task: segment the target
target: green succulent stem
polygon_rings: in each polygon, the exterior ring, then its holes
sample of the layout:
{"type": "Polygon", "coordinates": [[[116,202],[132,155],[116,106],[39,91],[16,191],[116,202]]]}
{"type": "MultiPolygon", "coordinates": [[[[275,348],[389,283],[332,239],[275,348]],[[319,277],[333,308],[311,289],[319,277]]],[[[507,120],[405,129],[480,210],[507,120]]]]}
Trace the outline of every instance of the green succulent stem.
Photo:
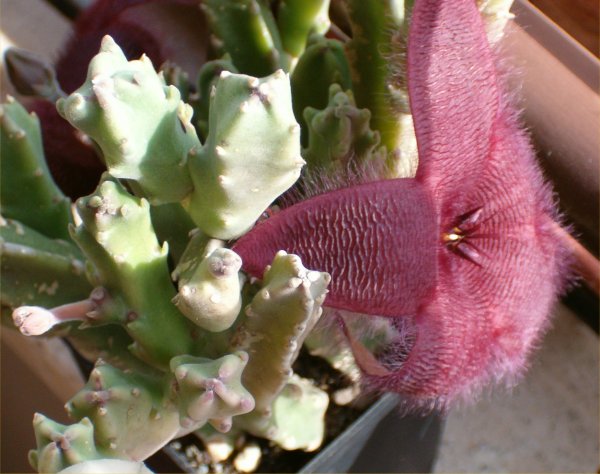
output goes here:
{"type": "Polygon", "coordinates": [[[14,308],[24,305],[33,305],[53,307],[79,300],[86,297],[92,289],[84,277],[84,263],[82,254],[72,242],[50,238],[17,221],[0,217],[0,238],[2,283],[0,290],[2,305],[14,308]]]}
{"type": "MultiPolygon", "coordinates": [[[[232,417],[252,411],[254,404],[252,397],[242,385],[241,376],[248,360],[247,353],[237,352],[214,360],[186,355],[177,356],[170,361],[169,371],[165,373],[116,368],[102,360],[97,361],[86,385],[66,405],[69,415],[80,423],[91,420],[94,427],[93,445],[106,457],[137,461],[144,460],[174,438],[196,430],[208,423],[219,430],[229,431],[232,417]]],[[[42,440],[42,447],[38,441],[38,449],[45,449],[44,443],[48,440],[42,440]]]]}
{"type": "MultiPolygon", "coordinates": [[[[116,319],[122,321],[135,343],[132,349],[136,355],[148,362],[165,368],[171,358],[181,353],[193,353],[194,339],[193,334],[198,334],[187,319],[170,303],[175,294],[170,278],[167,262],[167,246],[160,247],[152,227],[148,202],[130,195],[117,180],[105,174],[96,192],[88,197],[78,200],[77,207],[83,223],[72,231],[73,238],[83,250],[93,266],[90,277],[94,284],[103,286],[111,297],[119,303],[111,307],[120,309],[116,319]]],[[[110,320],[116,316],[106,315],[110,320]]]]}
{"type": "Polygon", "coordinates": [[[206,237],[197,231],[190,240],[190,244],[181,258],[173,276],[177,278],[179,291],[173,301],[180,311],[195,324],[208,331],[215,332],[221,332],[230,328],[234,323],[240,311],[242,302],[241,289],[244,279],[240,272],[241,264],[241,258],[231,250],[224,248],[224,243],[215,239],[206,242],[206,237]]]}
{"type": "Polygon", "coordinates": [[[339,84],[344,91],[352,88],[352,83],[349,64],[344,51],[344,44],[338,40],[330,39],[317,35],[313,35],[306,49],[300,58],[291,76],[291,86],[293,101],[293,108],[296,119],[300,124],[302,129],[302,143],[305,147],[308,143],[307,124],[304,114],[307,108],[323,109],[328,105],[329,89],[334,84],[339,84]]]}
{"type": "Polygon", "coordinates": [[[296,61],[302,54],[305,48],[309,35],[314,32],[322,35],[326,33],[329,28],[330,24],[328,13],[330,0],[281,0],[278,7],[278,14],[277,21],[281,36],[283,49],[293,58],[292,61],[296,61]]]}
{"type": "Polygon", "coordinates": [[[322,305],[330,278],[328,274],[315,271],[308,271],[302,265],[299,257],[280,251],[266,272],[261,289],[254,297],[251,304],[245,308],[246,321],[239,328],[232,348],[246,350],[252,355],[244,375],[244,382],[256,399],[257,409],[264,410],[268,408],[287,381],[292,371],[292,365],[296,358],[304,340],[322,313],[322,305]],[[282,311],[286,311],[286,316],[282,317],[282,311]]]}
{"type": "Polygon", "coordinates": [[[305,162],[300,155],[300,128],[293,115],[289,77],[280,70],[269,76],[261,79],[241,74],[222,72],[211,97],[208,136],[204,145],[190,156],[189,168],[194,186],[194,190],[184,204],[196,224],[205,234],[218,239],[227,240],[238,237],[248,230],[272,202],[296,181],[305,162]]]}
{"type": "Polygon", "coordinates": [[[193,111],[191,106],[182,102],[180,93],[175,86],[167,86],[162,75],[157,74],[150,60],[145,56],[129,62],[123,52],[110,36],[104,36],[100,51],[91,61],[85,83],[68,97],[57,100],[57,111],[75,127],[87,134],[101,147],[109,171],[113,176],[134,181],[138,192],[154,204],[161,204],[178,202],[191,192],[192,184],[187,168],[187,160],[190,150],[198,148],[200,143],[191,121],[193,111]]]}
{"type": "Polygon", "coordinates": [[[250,356],[242,381],[256,401],[256,407],[253,412],[236,420],[239,426],[256,435],[266,437],[278,443],[287,449],[315,449],[322,439],[323,416],[327,401],[323,402],[323,394],[318,394],[307,385],[298,381],[293,373],[292,366],[304,341],[322,314],[322,306],[330,278],[329,274],[316,271],[310,271],[303,267],[299,257],[280,251],[266,271],[261,287],[245,310],[245,318],[238,328],[231,341],[231,350],[245,350],[250,356]],[[305,425],[290,422],[290,404],[299,409],[303,405],[305,425]],[[305,430],[309,426],[317,428],[305,430]],[[312,434],[307,438],[307,431],[312,434]]]}
{"type": "Polygon", "coordinates": [[[166,399],[167,389],[165,385],[168,376],[160,373],[146,374],[118,369],[99,359],[91,373],[87,384],[65,405],[69,416],[76,420],[90,419],[94,427],[94,441],[99,450],[107,457],[139,461],[144,459],[161,447],[165,441],[172,438],[180,429],[177,411],[166,399]]]}
{"type": "Polygon", "coordinates": [[[308,106],[304,111],[304,117],[307,125],[308,145],[303,151],[303,156],[307,162],[309,168],[317,171],[328,170],[344,171],[355,165],[360,166],[367,163],[379,165],[386,161],[386,148],[380,145],[380,137],[378,132],[371,130],[370,125],[370,112],[366,109],[359,109],[356,105],[351,91],[344,92],[338,84],[333,84],[329,90],[329,102],[320,110],[308,106]]]}
{"type": "Polygon", "coordinates": [[[267,0],[206,0],[202,5],[212,29],[223,44],[225,50],[229,53],[236,68],[242,73],[258,77],[263,77],[273,73],[280,68],[289,71],[289,59],[283,51],[280,34],[267,0]]]}
{"type": "Polygon", "coordinates": [[[211,92],[216,85],[222,72],[226,71],[232,73],[238,73],[239,71],[228,56],[223,58],[206,62],[201,68],[198,75],[197,86],[198,99],[194,108],[194,113],[195,123],[201,137],[205,141],[208,134],[208,130],[209,112],[211,92]]]}
{"type": "Polygon", "coordinates": [[[29,462],[36,471],[46,473],[56,473],[68,467],[85,461],[110,457],[101,449],[97,448],[94,437],[95,428],[90,419],[86,418],[77,423],[70,425],[64,425],[56,422],[36,412],[33,420],[37,449],[29,451],[29,462]]]}
{"type": "Polygon", "coordinates": [[[396,164],[399,159],[414,161],[414,156],[400,157],[403,140],[408,133],[412,133],[411,122],[397,119],[400,113],[408,113],[408,101],[405,87],[399,87],[397,79],[400,57],[394,57],[398,52],[396,47],[406,32],[406,13],[412,4],[403,0],[387,0],[379,2],[367,2],[360,0],[345,0],[352,28],[352,38],[346,45],[347,54],[351,65],[353,88],[357,106],[371,110],[371,126],[381,134],[381,143],[388,149],[388,164],[390,168],[390,174],[399,174],[392,172],[397,168],[410,170],[417,165],[413,163],[396,164]]]}
{"type": "Polygon", "coordinates": [[[45,160],[39,120],[35,114],[27,112],[25,108],[12,98],[8,96],[7,103],[0,106],[0,153],[2,157],[0,164],[0,209],[3,217],[15,219],[49,237],[69,240],[68,227],[70,220],[70,200],[62,193],[53,180],[45,160]]]}

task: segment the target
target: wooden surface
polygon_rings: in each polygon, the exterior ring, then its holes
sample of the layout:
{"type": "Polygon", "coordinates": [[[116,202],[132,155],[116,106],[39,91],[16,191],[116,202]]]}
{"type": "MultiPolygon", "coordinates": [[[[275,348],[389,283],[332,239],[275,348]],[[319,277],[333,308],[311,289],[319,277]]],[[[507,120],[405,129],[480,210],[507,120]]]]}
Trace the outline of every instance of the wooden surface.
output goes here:
{"type": "Polygon", "coordinates": [[[550,18],[560,26],[574,38],[596,56],[599,56],[600,50],[599,38],[600,12],[600,1],[596,0],[530,0],[534,5],[545,13],[550,18]]]}
{"type": "Polygon", "coordinates": [[[569,215],[569,222],[576,225],[586,246],[595,253],[598,251],[600,151],[599,131],[600,127],[600,104],[597,87],[598,77],[598,60],[580,49],[571,48],[565,38],[543,23],[526,9],[518,7],[516,22],[507,38],[508,57],[518,72],[514,77],[524,110],[523,116],[540,150],[539,158],[560,197],[561,206],[569,215]]]}

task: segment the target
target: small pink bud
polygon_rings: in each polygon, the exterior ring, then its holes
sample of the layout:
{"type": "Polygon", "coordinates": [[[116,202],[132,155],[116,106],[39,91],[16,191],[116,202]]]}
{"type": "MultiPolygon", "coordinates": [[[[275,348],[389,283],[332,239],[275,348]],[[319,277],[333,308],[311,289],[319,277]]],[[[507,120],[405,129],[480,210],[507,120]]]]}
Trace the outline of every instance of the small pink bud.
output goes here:
{"type": "Polygon", "coordinates": [[[18,329],[26,336],[37,336],[45,333],[50,330],[53,326],[61,322],[52,312],[40,307],[30,306],[23,306],[14,310],[12,314],[13,320],[18,329]]]}

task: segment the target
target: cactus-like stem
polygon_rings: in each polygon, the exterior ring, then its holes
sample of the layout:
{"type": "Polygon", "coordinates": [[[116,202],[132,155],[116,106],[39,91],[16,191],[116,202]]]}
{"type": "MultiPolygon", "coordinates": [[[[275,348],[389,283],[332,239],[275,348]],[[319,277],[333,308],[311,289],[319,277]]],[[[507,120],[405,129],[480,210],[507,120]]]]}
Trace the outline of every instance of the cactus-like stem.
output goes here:
{"type": "Polygon", "coordinates": [[[101,361],[97,362],[86,386],[67,403],[67,410],[73,419],[92,420],[95,429],[93,442],[105,456],[136,461],[143,460],[174,438],[192,432],[209,423],[219,430],[226,431],[231,427],[231,417],[250,412],[254,406],[253,398],[242,385],[240,378],[249,357],[243,351],[214,360],[184,355],[173,358],[170,363],[170,372],[166,374],[148,369],[141,371],[121,370],[101,361]]]}
{"type": "Polygon", "coordinates": [[[8,97],[7,103],[0,106],[0,153],[2,157],[0,171],[0,203],[1,212],[4,217],[18,220],[41,233],[52,238],[68,239],[68,224],[70,220],[70,202],[54,183],[44,157],[39,120],[35,114],[29,114],[14,98],[8,97]]]}
{"type": "Polygon", "coordinates": [[[308,271],[302,265],[299,257],[280,251],[265,274],[262,287],[245,311],[247,317],[232,341],[233,349],[241,349],[249,352],[250,360],[244,374],[244,384],[255,398],[258,415],[268,417],[273,401],[288,381],[292,373],[292,365],[296,358],[304,340],[322,313],[322,305],[330,278],[328,274],[315,271],[308,271]]]}
{"type": "Polygon", "coordinates": [[[369,124],[371,113],[366,109],[360,109],[356,107],[351,91],[344,93],[339,85],[335,84],[330,87],[328,105],[321,110],[308,107],[304,113],[308,129],[308,146],[303,151],[303,156],[310,167],[324,168],[336,166],[345,170],[351,162],[356,164],[373,163],[385,163],[386,155],[386,149],[379,145],[380,141],[379,133],[370,129],[369,124]]]}
{"type": "Polygon", "coordinates": [[[89,460],[100,459],[108,457],[105,452],[97,447],[94,438],[94,426],[90,420],[86,418],[72,425],[63,425],[55,422],[37,412],[33,419],[37,449],[29,451],[29,462],[33,468],[42,473],[56,473],[70,466],[89,460]]]}
{"type": "Polygon", "coordinates": [[[277,21],[279,28],[283,49],[291,56],[292,68],[305,49],[308,38],[311,33],[315,33],[323,35],[328,31],[330,24],[328,13],[330,0],[281,0],[278,7],[278,14],[277,21]]]}
{"type": "Polygon", "coordinates": [[[181,205],[180,203],[170,203],[165,205],[151,206],[150,209],[152,224],[158,239],[161,244],[167,241],[169,249],[169,255],[174,262],[178,262],[187,247],[189,238],[189,233],[193,230],[195,226],[189,215],[181,205]]]}
{"type": "Polygon", "coordinates": [[[372,112],[371,124],[374,129],[380,131],[382,144],[387,148],[390,173],[393,177],[405,177],[412,176],[416,170],[416,147],[405,143],[414,133],[411,127],[412,121],[405,117],[398,121],[398,114],[409,114],[407,90],[397,82],[398,66],[391,66],[400,62],[401,58],[391,56],[400,52],[393,49],[405,40],[400,39],[406,33],[406,10],[411,6],[403,0],[387,0],[379,2],[366,2],[359,0],[346,0],[347,9],[352,26],[353,37],[346,45],[353,78],[353,89],[358,107],[368,109],[372,112]]]}
{"type": "Polygon", "coordinates": [[[266,78],[259,79],[248,76],[222,72],[210,104],[209,133],[206,143],[190,160],[189,166],[195,189],[186,205],[194,221],[203,232],[213,237],[225,240],[237,237],[248,230],[265,209],[297,180],[304,162],[300,155],[300,128],[296,122],[292,111],[289,78],[284,72],[280,71],[266,78]]]}
{"type": "MultiPolygon", "coordinates": [[[[104,287],[95,287],[87,299],[62,305],[51,309],[47,309],[39,306],[20,306],[12,312],[13,323],[24,335],[31,336],[44,334],[59,324],[78,321],[78,330],[84,330],[93,326],[114,323],[125,325],[128,321],[127,315],[129,311],[129,307],[121,297],[114,298],[104,287]]],[[[82,331],[71,331],[68,327],[65,333],[58,333],[62,336],[74,335],[76,337],[81,335],[82,331]]],[[[113,353],[118,351],[110,344],[106,347],[113,353]]],[[[109,328],[118,334],[118,330],[113,327],[109,328]]],[[[90,357],[94,359],[98,357],[90,357]]]]}
{"type": "Polygon", "coordinates": [[[180,311],[193,322],[204,329],[213,332],[221,332],[231,327],[239,313],[242,304],[241,289],[243,278],[239,271],[242,263],[240,257],[230,249],[222,248],[224,244],[220,241],[214,240],[209,241],[206,249],[201,254],[197,248],[197,237],[203,238],[202,234],[198,233],[192,239],[178,266],[175,273],[179,275],[179,291],[173,301],[180,311]]]}
{"type": "Polygon", "coordinates": [[[94,437],[96,446],[109,457],[139,461],[144,459],[159,449],[179,432],[180,427],[177,409],[165,396],[167,390],[166,379],[161,373],[150,375],[119,370],[99,360],[96,364],[85,387],[68,402],[66,406],[69,416],[77,420],[89,418],[94,426],[94,437]]]}
{"type": "Polygon", "coordinates": [[[350,73],[350,67],[344,51],[343,42],[314,35],[311,40],[306,50],[302,55],[296,66],[291,77],[291,86],[293,101],[293,108],[295,116],[302,127],[302,142],[305,146],[307,142],[306,123],[304,115],[306,108],[324,109],[328,105],[330,85],[339,84],[343,90],[351,89],[352,85],[350,73]]]}
{"type": "Polygon", "coordinates": [[[184,430],[188,432],[193,431],[208,422],[217,430],[223,432],[230,431],[232,424],[232,417],[250,412],[254,407],[254,400],[252,396],[242,385],[242,373],[248,361],[248,356],[245,352],[241,351],[213,361],[207,359],[188,356],[178,356],[171,360],[171,369],[175,377],[176,382],[177,403],[179,407],[180,423],[184,430]]]}
{"type": "Polygon", "coordinates": [[[320,447],[324,438],[325,426],[324,417],[329,401],[329,396],[310,381],[293,374],[279,393],[268,410],[268,413],[256,411],[236,419],[239,425],[253,434],[272,440],[286,450],[292,450],[301,449],[307,451],[314,451],[320,447]]]}
{"type": "Polygon", "coordinates": [[[14,308],[24,305],[32,305],[50,307],[57,306],[85,298],[92,288],[85,279],[83,258],[79,249],[69,242],[62,240],[50,239],[16,220],[0,218],[0,236],[2,284],[0,290],[2,304],[14,308]]]}
{"type": "Polygon", "coordinates": [[[328,406],[329,398],[327,394],[318,388],[310,381],[294,375],[286,385],[282,392],[273,405],[272,423],[276,430],[272,435],[272,439],[287,450],[300,449],[307,451],[314,451],[321,446],[325,431],[324,415],[328,406]]]}
{"type": "Polygon", "coordinates": [[[207,0],[201,4],[212,29],[223,44],[226,51],[230,54],[234,64],[241,73],[261,77],[271,74],[281,67],[285,69],[290,60],[283,52],[279,32],[267,1],[263,0],[207,0]]]}
{"type": "Polygon", "coordinates": [[[197,82],[197,89],[198,97],[197,104],[195,108],[194,118],[201,137],[205,140],[208,135],[209,119],[209,109],[212,91],[219,79],[222,72],[226,71],[232,73],[238,73],[238,70],[229,58],[222,58],[222,59],[210,61],[204,64],[200,70],[197,82]]]}
{"type": "Polygon", "coordinates": [[[192,108],[180,100],[180,92],[173,86],[167,86],[162,77],[156,73],[150,60],[145,56],[138,60],[128,62],[121,49],[109,36],[105,36],[99,53],[93,59],[89,67],[86,82],[66,99],[60,99],[57,103],[58,112],[74,126],[89,135],[101,148],[109,170],[113,176],[136,181],[143,195],[155,204],[181,201],[191,190],[192,185],[187,168],[187,158],[190,151],[198,148],[201,144],[191,123],[192,108]]]}
{"type": "Polygon", "coordinates": [[[131,345],[133,341],[124,328],[115,324],[111,324],[89,327],[82,327],[83,323],[77,326],[73,325],[65,327],[65,331],[60,331],[60,335],[68,339],[69,343],[86,359],[92,361],[102,359],[113,366],[122,370],[132,370],[139,373],[154,373],[155,369],[134,356],[128,349],[131,345]]]}
{"type": "Polygon", "coordinates": [[[113,318],[108,310],[104,312],[108,319],[124,320],[125,327],[135,341],[134,352],[137,356],[151,363],[166,367],[170,358],[182,353],[194,353],[192,347],[201,341],[193,339],[193,325],[170,303],[175,294],[170,278],[167,263],[167,246],[160,247],[151,224],[148,202],[130,195],[120,183],[106,174],[96,192],[88,197],[78,200],[77,209],[83,223],[72,231],[73,239],[78,243],[93,265],[93,273],[90,277],[95,284],[103,286],[110,297],[107,301],[120,312],[113,318]]]}

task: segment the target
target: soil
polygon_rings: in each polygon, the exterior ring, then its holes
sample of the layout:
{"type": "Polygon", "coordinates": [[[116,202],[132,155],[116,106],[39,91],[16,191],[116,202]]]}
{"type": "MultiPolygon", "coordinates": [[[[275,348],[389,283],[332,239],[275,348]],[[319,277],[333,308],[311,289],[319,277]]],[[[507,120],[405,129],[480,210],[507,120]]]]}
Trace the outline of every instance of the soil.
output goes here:
{"type": "MultiPolygon", "coordinates": [[[[172,442],[166,449],[146,461],[147,465],[156,472],[172,472],[176,469],[185,472],[203,474],[239,474],[233,464],[236,454],[249,443],[259,444],[262,452],[262,459],[255,472],[268,473],[297,472],[320,452],[307,452],[299,450],[287,451],[267,440],[249,435],[245,435],[245,441],[226,461],[217,463],[212,461],[199,438],[191,434],[172,442]]],[[[351,385],[351,381],[321,358],[309,355],[306,351],[302,351],[294,366],[294,371],[302,377],[313,380],[314,384],[330,395],[330,402],[325,417],[326,434],[321,450],[338,436],[354,421],[360,416],[367,407],[358,408],[351,405],[341,406],[334,403],[332,397],[334,392],[351,385]]]]}

